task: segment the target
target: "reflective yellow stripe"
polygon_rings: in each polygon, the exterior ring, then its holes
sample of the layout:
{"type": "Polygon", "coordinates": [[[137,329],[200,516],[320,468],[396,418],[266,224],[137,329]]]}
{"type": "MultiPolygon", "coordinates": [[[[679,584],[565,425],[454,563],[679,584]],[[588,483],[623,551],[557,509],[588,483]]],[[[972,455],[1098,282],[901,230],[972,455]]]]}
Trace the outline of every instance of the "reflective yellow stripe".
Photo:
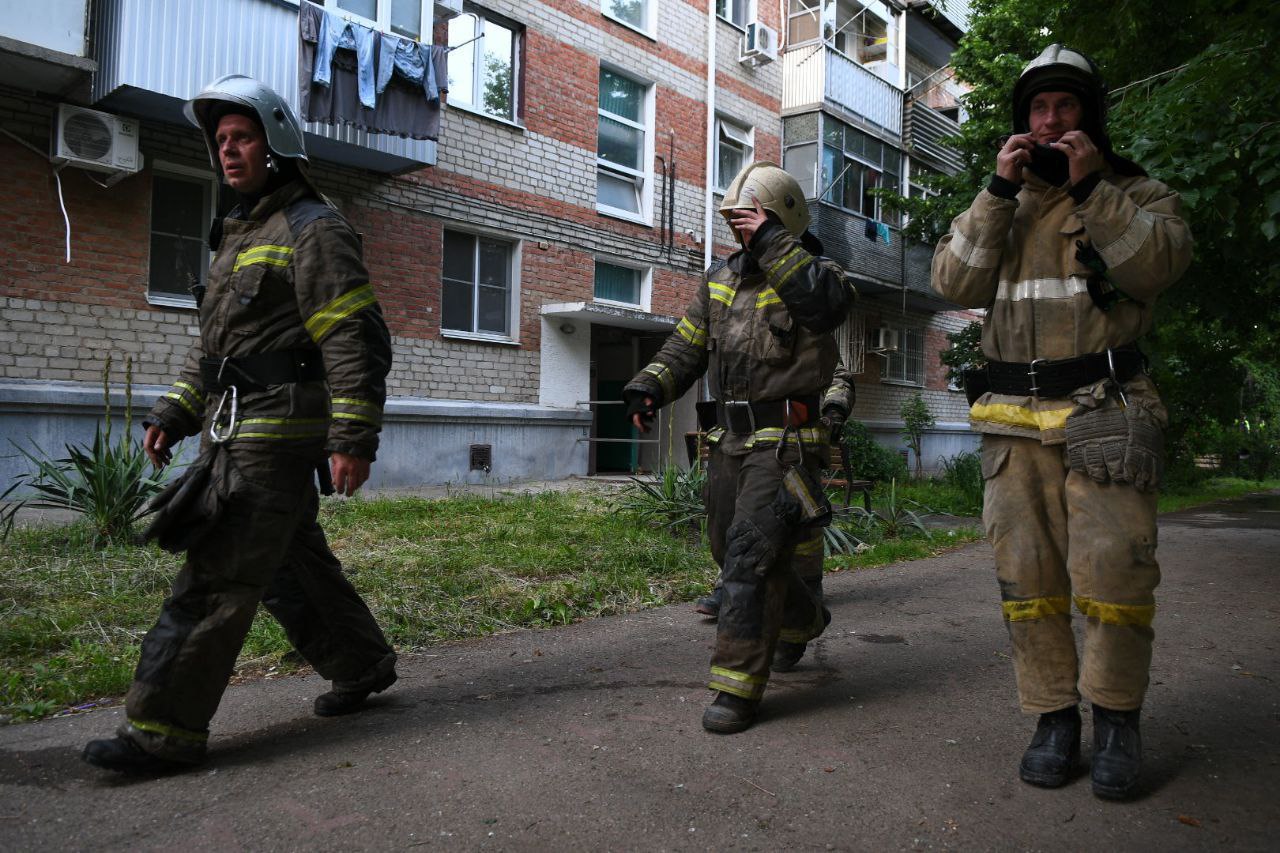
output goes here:
{"type": "Polygon", "coordinates": [[[329,422],[329,418],[271,418],[264,417],[242,419],[237,424],[232,439],[247,439],[298,440],[313,439],[327,435],[329,422]]]}
{"type": "Polygon", "coordinates": [[[313,425],[328,424],[328,418],[273,418],[263,417],[261,418],[253,418],[241,419],[238,423],[247,424],[256,424],[290,426],[299,425],[313,425]]]}
{"type": "Polygon", "coordinates": [[[812,556],[823,553],[824,549],[823,544],[823,536],[820,534],[811,539],[800,543],[795,547],[794,552],[795,556],[812,556]]]}
{"type": "Polygon", "coordinates": [[[674,402],[670,399],[673,395],[674,391],[674,379],[666,366],[656,363],[651,363],[644,368],[642,372],[648,373],[656,378],[659,382],[666,398],[662,401],[665,403],[674,402]]]}
{"type": "MultiPolygon", "coordinates": [[[[762,428],[753,433],[751,439],[746,443],[745,447],[749,448],[777,443],[783,436],[784,428],[762,428]]],[[[794,435],[798,435],[802,443],[807,444],[822,445],[829,442],[829,437],[825,427],[817,427],[815,428],[804,428],[791,431],[794,435]]]]}
{"type": "Polygon", "coordinates": [[[376,302],[376,298],[371,285],[366,284],[336,298],[315,313],[305,323],[306,330],[315,342],[320,342],[337,323],[376,302]]]}
{"type": "Polygon", "coordinates": [[[780,269],[798,254],[804,252],[803,248],[796,247],[786,254],[769,269],[769,275],[772,276],[780,269]]]}
{"type": "Polygon", "coordinates": [[[251,264],[266,264],[280,266],[288,266],[294,251],[292,247],[271,245],[263,245],[246,250],[238,254],[233,265],[233,272],[251,264]]]}
{"type": "Polygon", "coordinates": [[[1009,621],[1022,621],[1033,620],[1058,615],[1070,615],[1070,600],[1068,596],[1055,596],[1022,600],[1007,600],[1002,602],[1002,607],[1005,619],[1009,621]]]}
{"type": "Polygon", "coordinates": [[[378,409],[378,405],[370,401],[356,398],[334,397],[331,402],[335,405],[341,405],[350,406],[373,409],[378,409]]]}
{"type": "Polygon", "coordinates": [[[755,306],[758,309],[769,305],[782,303],[781,299],[773,288],[768,288],[757,295],[755,306]]]}
{"type": "Polygon", "coordinates": [[[172,387],[176,389],[180,389],[191,394],[198,402],[205,403],[205,396],[199,389],[184,381],[176,381],[172,387]]]}
{"type": "Polygon", "coordinates": [[[1026,406],[1000,403],[973,404],[970,413],[970,420],[979,421],[1044,430],[1057,429],[1064,429],[1067,417],[1073,411],[1074,407],[1044,410],[1036,410],[1026,406]]]}
{"type": "Polygon", "coordinates": [[[736,290],[718,282],[708,282],[709,294],[710,298],[721,302],[727,306],[731,306],[734,298],[736,295],[736,290]]]}
{"type": "Polygon", "coordinates": [[[706,340],[706,333],[704,329],[691,323],[686,316],[678,322],[676,330],[687,342],[694,346],[699,347],[705,346],[706,340]]]}
{"type": "Polygon", "coordinates": [[[378,426],[381,426],[381,419],[375,416],[357,413],[334,411],[331,416],[335,419],[349,420],[365,422],[378,426]]]}
{"type": "Polygon", "coordinates": [[[200,418],[200,414],[185,398],[182,394],[171,391],[165,394],[163,397],[174,400],[183,408],[194,417],[200,418]]]}
{"type": "Polygon", "coordinates": [[[713,676],[729,679],[735,682],[763,685],[767,683],[767,679],[760,676],[756,676],[727,669],[722,667],[712,666],[710,670],[713,676]]]}
{"type": "Polygon", "coordinates": [[[1087,617],[1097,619],[1100,623],[1122,626],[1150,627],[1154,619],[1155,605],[1127,605],[1102,602],[1087,598],[1076,596],[1074,600],[1079,611],[1087,617]]]}
{"type": "Polygon", "coordinates": [[[809,264],[813,260],[812,256],[800,248],[798,251],[803,253],[803,257],[799,258],[787,271],[777,277],[775,286],[779,286],[787,282],[795,273],[809,264]]]}
{"type": "Polygon", "coordinates": [[[754,700],[760,699],[763,695],[764,687],[741,687],[728,683],[713,680],[707,684],[710,689],[735,695],[745,699],[754,700]]]}
{"type": "Polygon", "coordinates": [[[779,639],[786,642],[797,643],[807,643],[815,637],[811,633],[798,629],[788,629],[784,628],[779,631],[779,639]]]}
{"type": "Polygon", "coordinates": [[[141,731],[166,737],[202,744],[207,742],[208,734],[204,732],[193,732],[158,722],[144,721],[128,718],[129,725],[141,731]]]}
{"type": "Polygon", "coordinates": [[[748,699],[759,699],[763,694],[767,682],[767,678],[734,671],[719,667],[711,667],[712,678],[708,685],[711,689],[729,693],[748,699]]]}

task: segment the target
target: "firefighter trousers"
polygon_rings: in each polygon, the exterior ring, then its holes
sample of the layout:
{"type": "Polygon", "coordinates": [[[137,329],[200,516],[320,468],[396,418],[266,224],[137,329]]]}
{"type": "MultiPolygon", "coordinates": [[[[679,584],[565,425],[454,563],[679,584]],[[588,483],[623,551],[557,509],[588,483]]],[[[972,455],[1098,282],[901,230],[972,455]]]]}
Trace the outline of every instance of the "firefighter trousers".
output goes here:
{"type": "Polygon", "coordinates": [[[127,719],[119,732],[153,754],[177,761],[197,761],[204,755],[209,723],[218,707],[260,601],[283,627],[291,644],[317,672],[345,690],[378,682],[394,667],[395,655],[364,601],[344,575],[317,521],[318,503],[312,458],[227,445],[219,454],[211,474],[211,487],[220,489],[227,507],[217,527],[189,550],[156,623],[145,636],[133,683],[126,699],[127,719]]]}
{"type": "Polygon", "coordinates": [[[1156,559],[1156,493],[1140,491],[1125,483],[1100,483],[1067,467],[1064,446],[1044,446],[1036,439],[987,434],[983,436],[982,471],[985,483],[983,522],[994,550],[1004,618],[1011,637],[1020,705],[1026,713],[1047,713],[1077,704],[1081,698],[1113,710],[1135,710],[1141,706],[1148,683],[1153,639],[1154,591],[1161,577],[1156,559]],[[1085,619],[1081,654],[1077,653],[1071,618],[1072,601],[1085,619]]]}
{"type": "MultiPolygon", "coordinates": [[[[720,567],[724,595],[717,623],[716,647],[711,662],[711,688],[754,700],[763,697],[776,644],[779,639],[805,643],[821,634],[826,622],[821,602],[822,532],[820,528],[782,536],[774,543],[776,558],[760,572],[737,564],[729,555],[729,531],[740,522],[768,512],[789,464],[799,464],[799,453],[791,444],[780,463],[772,446],[754,450],[743,456],[730,456],[713,447],[710,454],[707,490],[708,530],[713,558],[720,567]]],[[[819,481],[824,459],[819,451],[807,450],[803,459],[806,467],[819,481]]]]}

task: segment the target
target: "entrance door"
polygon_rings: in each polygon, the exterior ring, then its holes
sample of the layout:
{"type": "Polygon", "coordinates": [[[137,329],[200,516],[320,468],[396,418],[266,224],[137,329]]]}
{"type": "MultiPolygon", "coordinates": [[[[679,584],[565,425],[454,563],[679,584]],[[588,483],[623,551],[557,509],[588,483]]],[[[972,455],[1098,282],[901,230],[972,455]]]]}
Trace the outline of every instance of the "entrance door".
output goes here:
{"type": "MultiPolygon", "coordinates": [[[[638,459],[636,444],[601,440],[596,447],[596,472],[601,473],[635,472],[638,459]]],[[[606,404],[596,406],[596,421],[597,437],[601,439],[633,439],[637,437],[635,428],[630,424],[625,415],[625,406],[620,404],[606,404]]],[[[627,380],[598,380],[594,400],[603,401],[622,401],[622,392],[627,380]]]]}

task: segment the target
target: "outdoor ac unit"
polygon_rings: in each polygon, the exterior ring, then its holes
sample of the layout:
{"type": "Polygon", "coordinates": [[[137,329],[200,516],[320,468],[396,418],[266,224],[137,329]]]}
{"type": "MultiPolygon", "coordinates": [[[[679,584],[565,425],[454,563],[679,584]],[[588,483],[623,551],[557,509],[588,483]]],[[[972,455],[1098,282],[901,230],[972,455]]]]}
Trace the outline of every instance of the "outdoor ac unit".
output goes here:
{"type": "Polygon", "coordinates": [[[752,22],[747,24],[746,30],[741,45],[739,61],[743,63],[749,62],[754,65],[758,65],[776,60],[778,55],[778,32],[759,22],[752,22]]]}
{"type": "Polygon", "coordinates": [[[142,167],[142,158],[138,151],[139,131],[138,122],[99,111],[66,104],[59,104],[54,128],[52,158],[56,165],[70,165],[94,171],[112,173],[116,179],[136,172],[142,167]]]}
{"type": "Polygon", "coordinates": [[[874,330],[872,340],[872,349],[881,352],[895,352],[899,349],[898,336],[899,334],[897,330],[885,327],[881,327],[874,330]]]}

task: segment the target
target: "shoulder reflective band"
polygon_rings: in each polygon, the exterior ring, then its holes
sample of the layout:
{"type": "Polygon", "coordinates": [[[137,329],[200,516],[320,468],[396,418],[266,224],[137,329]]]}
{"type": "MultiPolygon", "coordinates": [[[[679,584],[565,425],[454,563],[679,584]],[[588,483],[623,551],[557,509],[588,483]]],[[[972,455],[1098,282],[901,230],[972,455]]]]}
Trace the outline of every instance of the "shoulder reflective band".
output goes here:
{"type": "Polygon", "coordinates": [[[720,302],[727,306],[732,306],[733,299],[736,295],[736,290],[724,284],[717,282],[708,282],[709,294],[710,298],[720,302]]]}
{"type": "Polygon", "coordinates": [[[336,324],[375,303],[376,299],[372,286],[365,284],[334,299],[310,317],[305,324],[306,330],[313,340],[318,343],[329,333],[336,324]]]}
{"type": "Polygon", "coordinates": [[[781,299],[773,288],[766,288],[757,295],[755,306],[757,309],[765,307],[769,305],[782,303],[781,299]]]}
{"type": "Polygon", "coordinates": [[[263,245],[248,249],[239,253],[233,265],[233,272],[239,270],[243,267],[256,264],[265,264],[283,267],[289,265],[294,251],[292,247],[273,245],[263,245]]]}

